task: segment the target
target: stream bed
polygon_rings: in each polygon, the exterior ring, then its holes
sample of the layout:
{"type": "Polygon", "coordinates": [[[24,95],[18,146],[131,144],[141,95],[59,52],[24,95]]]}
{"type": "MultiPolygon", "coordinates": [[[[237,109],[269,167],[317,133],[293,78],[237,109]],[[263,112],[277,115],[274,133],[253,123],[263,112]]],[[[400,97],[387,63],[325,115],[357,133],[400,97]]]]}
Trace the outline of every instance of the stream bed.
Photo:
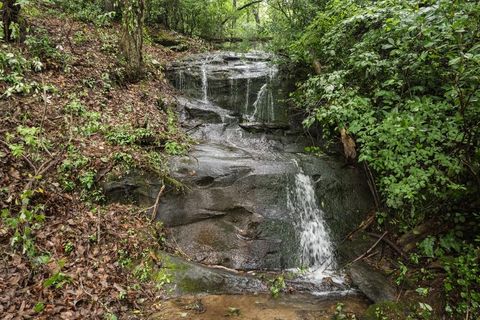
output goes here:
{"type": "Polygon", "coordinates": [[[343,315],[358,315],[364,313],[368,305],[368,300],[359,296],[352,296],[335,300],[327,299],[320,299],[310,295],[304,294],[284,295],[277,298],[273,298],[266,294],[260,294],[258,295],[220,295],[186,296],[169,300],[166,304],[162,304],[159,312],[155,314],[154,319],[176,320],[187,319],[206,320],[229,319],[264,320],[331,320],[333,315],[337,312],[337,308],[339,303],[343,304],[342,311],[343,315]]]}

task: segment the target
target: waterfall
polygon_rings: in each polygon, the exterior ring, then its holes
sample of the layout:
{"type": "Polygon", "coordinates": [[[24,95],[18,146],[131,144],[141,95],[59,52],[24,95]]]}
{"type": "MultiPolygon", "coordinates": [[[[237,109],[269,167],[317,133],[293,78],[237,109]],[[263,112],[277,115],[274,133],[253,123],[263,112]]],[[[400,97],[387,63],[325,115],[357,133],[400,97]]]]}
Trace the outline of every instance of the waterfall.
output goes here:
{"type": "Polygon", "coordinates": [[[184,90],[185,88],[185,81],[184,72],[183,70],[179,70],[178,75],[178,87],[180,90],[184,90]]]}
{"type": "Polygon", "coordinates": [[[274,122],[275,118],[274,101],[273,93],[270,87],[270,83],[277,73],[277,69],[273,67],[270,67],[266,79],[266,81],[260,89],[254,102],[253,105],[254,110],[252,115],[248,117],[252,121],[274,122]]]}
{"type": "Polygon", "coordinates": [[[300,234],[301,256],[301,262],[303,267],[309,267],[311,273],[317,276],[321,276],[325,271],[334,269],[336,266],[333,247],[328,228],[324,220],[324,212],[319,208],[312,178],[304,174],[301,170],[295,176],[294,185],[288,189],[287,206],[297,223],[296,227],[298,228],[300,234]]]}
{"type": "Polygon", "coordinates": [[[208,83],[207,64],[207,59],[205,59],[202,64],[201,66],[202,80],[202,88],[203,98],[203,102],[207,103],[208,101],[208,83]]]}
{"type": "Polygon", "coordinates": [[[249,102],[250,90],[251,78],[249,78],[247,79],[246,94],[244,109],[244,112],[247,113],[248,111],[249,102]]]}
{"type": "Polygon", "coordinates": [[[260,107],[264,105],[262,102],[264,101],[265,97],[268,93],[267,91],[268,87],[268,82],[261,87],[257,95],[257,97],[253,104],[254,110],[254,111],[251,117],[251,120],[255,120],[259,118],[260,116],[260,107]]]}

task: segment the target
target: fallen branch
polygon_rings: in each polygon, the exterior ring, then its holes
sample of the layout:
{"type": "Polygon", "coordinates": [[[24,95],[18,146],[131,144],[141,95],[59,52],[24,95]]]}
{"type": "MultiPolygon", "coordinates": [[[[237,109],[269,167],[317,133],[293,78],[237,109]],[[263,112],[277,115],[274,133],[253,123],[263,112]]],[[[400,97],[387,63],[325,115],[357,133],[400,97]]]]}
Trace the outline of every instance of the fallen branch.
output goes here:
{"type": "Polygon", "coordinates": [[[366,219],[360,223],[360,225],[354,230],[349,233],[342,242],[342,243],[347,240],[351,240],[354,235],[359,231],[362,230],[366,230],[375,220],[375,210],[372,210],[368,215],[366,219]]]}
{"type": "Polygon", "coordinates": [[[241,272],[235,269],[229,268],[224,266],[218,265],[208,265],[209,268],[225,270],[226,271],[238,274],[241,273],[241,272]]]}
{"type": "Polygon", "coordinates": [[[99,182],[113,169],[114,166],[114,163],[110,163],[105,169],[101,170],[99,174],[97,176],[95,180],[97,184],[99,182]]]}
{"type": "Polygon", "coordinates": [[[394,243],[388,239],[383,237],[385,236],[373,233],[368,233],[366,234],[372,237],[379,238],[379,240],[382,240],[388,245],[401,256],[406,259],[407,258],[408,258],[406,253],[402,250],[394,243]]]}
{"type": "Polygon", "coordinates": [[[388,231],[385,231],[381,237],[364,253],[355,259],[355,260],[351,262],[354,263],[364,258],[370,254],[386,235],[387,235],[388,231]]]}
{"type": "MultiPolygon", "coordinates": [[[[242,6],[236,9],[236,13],[237,12],[241,11],[253,5],[263,2],[265,0],[255,0],[242,6]]],[[[235,16],[232,16],[234,15],[227,17],[226,19],[222,21],[221,25],[223,26],[226,23],[235,16]]]]}
{"type": "Polygon", "coordinates": [[[49,169],[60,161],[60,158],[55,159],[52,159],[45,162],[44,162],[31,178],[26,185],[23,191],[27,191],[31,189],[33,184],[37,179],[37,177],[42,176],[46,173],[49,169]]]}
{"type": "Polygon", "coordinates": [[[364,168],[365,172],[367,175],[367,183],[370,189],[372,195],[374,199],[375,204],[377,211],[380,207],[380,197],[377,190],[374,177],[372,172],[367,162],[364,162],[364,168]]]}
{"type": "Polygon", "coordinates": [[[151,216],[151,221],[154,221],[156,217],[156,215],[160,201],[160,199],[165,189],[165,185],[162,185],[156,199],[155,204],[153,207],[152,213],[151,216]]]}

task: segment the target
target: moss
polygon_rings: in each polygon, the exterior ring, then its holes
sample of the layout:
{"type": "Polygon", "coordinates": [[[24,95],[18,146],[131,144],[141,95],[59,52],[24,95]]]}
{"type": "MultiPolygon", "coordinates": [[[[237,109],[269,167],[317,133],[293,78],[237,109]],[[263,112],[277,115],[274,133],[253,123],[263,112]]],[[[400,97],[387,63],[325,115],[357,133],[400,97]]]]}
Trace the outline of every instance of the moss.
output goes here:
{"type": "Polygon", "coordinates": [[[162,258],[162,262],[165,269],[169,269],[173,272],[182,271],[186,271],[190,269],[190,268],[187,264],[179,262],[177,259],[174,259],[178,261],[172,261],[175,260],[171,257],[165,254],[160,254],[162,258]]]}
{"type": "Polygon", "coordinates": [[[178,285],[182,292],[186,293],[207,292],[214,290],[216,286],[201,279],[195,279],[188,277],[183,277],[178,283],[178,285]]]}

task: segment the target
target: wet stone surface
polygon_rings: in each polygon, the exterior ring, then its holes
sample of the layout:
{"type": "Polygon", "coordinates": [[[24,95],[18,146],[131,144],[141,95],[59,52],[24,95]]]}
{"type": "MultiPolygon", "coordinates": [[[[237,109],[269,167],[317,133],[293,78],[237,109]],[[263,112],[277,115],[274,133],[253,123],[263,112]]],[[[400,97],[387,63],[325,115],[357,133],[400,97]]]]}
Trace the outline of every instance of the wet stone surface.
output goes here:
{"type": "MultiPolygon", "coordinates": [[[[265,53],[240,54],[223,52],[194,56],[167,67],[167,76],[179,91],[178,108],[182,124],[197,142],[186,156],[174,157],[170,162],[171,175],[185,185],[184,191],[176,192],[173,187],[167,187],[158,208],[157,218],[170,228],[172,239],[183,253],[195,262],[247,271],[269,270],[278,271],[302,266],[304,261],[305,231],[296,209],[309,211],[309,218],[322,224],[332,248],[360,223],[373,205],[365,178],[359,170],[345,166],[341,158],[326,156],[319,157],[305,153],[304,148],[312,143],[303,133],[302,126],[290,118],[287,107],[283,103],[288,85],[265,53]],[[289,204],[300,174],[303,182],[308,184],[310,203],[289,204]]],[[[105,190],[115,199],[129,198],[147,206],[154,203],[162,181],[149,174],[134,172],[105,185],[105,190]]],[[[298,285],[318,291],[318,285],[305,282],[298,285]]],[[[346,288],[329,288],[342,291],[346,288]]],[[[303,197],[297,194],[295,199],[303,197]]]]}
{"type": "Polygon", "coordinates": [[[183,124],[199,142],[186,157],[176,157],[171,163],[172,175],[187,185],[187,191],[183,193],[168,192],[164,197],[158,211],[158,218],[171,228],[176,241],[188,255],[197,261],[207,264],[216,264],[236,269],[253,270],[265,269],[276,270],[300,266],[300,242],[296,216],[288,206],[287,201],[289,189],[295,182],[295,176],[301,170],[314,181],[315,192],[333,238],[340,239],[357,223],[361,221],[365,212],[370,208],[371,200],[363,175],[355,169],[344,167],[341,159],[330,157],[317,157],[303,153],[309,143],[298,124],[289,118],[287,108],[282,102],[287,95],[283,90],[287,85],[267,54],[261,53],[241,54],[223,52],[196,56],[170,65],[168,76],[182,94],[178,101],[183,124]]]}

